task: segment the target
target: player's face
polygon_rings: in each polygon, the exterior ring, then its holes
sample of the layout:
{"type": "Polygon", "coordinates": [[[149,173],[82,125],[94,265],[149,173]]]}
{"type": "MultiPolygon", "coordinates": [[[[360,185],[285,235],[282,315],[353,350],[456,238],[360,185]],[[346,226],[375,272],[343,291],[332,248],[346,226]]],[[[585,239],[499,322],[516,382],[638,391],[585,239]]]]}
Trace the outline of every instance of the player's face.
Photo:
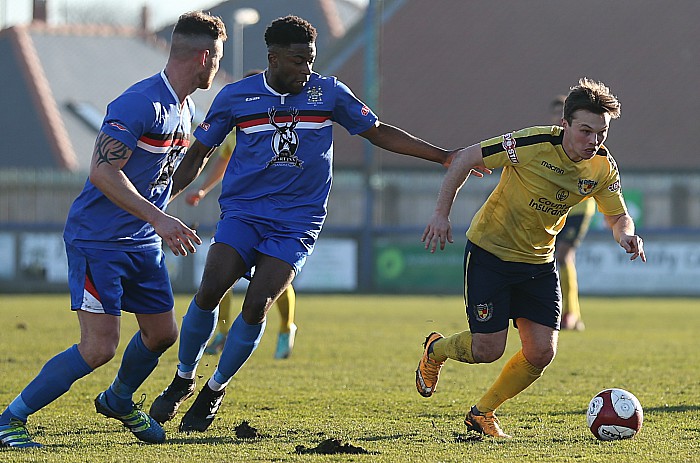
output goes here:
{"type": "Polygon", "coordinates": [[[223,43],[221,40],[217,40],[214,47],[210,51],[206,59],[206,62],[200,76],[199,89],[209,89],[213,82],[215,76],[219,69],[220,61],[223,56],[223,43]]]}
{"type": "Polygon", "coordinates": [[[590,159],[594,156],[607,137],[611,117],[607,113],[598,115],[586,110],[578,110],[573,113],[570,126],[567,121],[563,120],[564,133],[563,144],[564,149],[568,157],[575,162],[590,159]]]}
{"type": "Polygon", "coordinates": [[[277,47],[268,54],[269,64],[268,84],[278,92],[284,94],[288,93],[293,94],[297,94],[301,92],[307,84],[311,74],[316,55],[316,51],[315,42],[304,44],[292,44],[287,48],[277,47]]]}

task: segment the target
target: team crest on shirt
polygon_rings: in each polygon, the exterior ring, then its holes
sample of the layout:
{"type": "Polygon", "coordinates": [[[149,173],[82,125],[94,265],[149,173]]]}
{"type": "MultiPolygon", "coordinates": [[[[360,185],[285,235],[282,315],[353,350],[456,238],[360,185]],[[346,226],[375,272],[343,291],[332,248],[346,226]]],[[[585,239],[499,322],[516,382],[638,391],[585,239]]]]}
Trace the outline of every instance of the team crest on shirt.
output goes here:
{"type": "Polygon", "coordinates": [[[322,98],[323,94],[322,88],[319,86],[310,86],[307,90],[307,97],[308,95],[307,103],[311,105],[318,105],[323,104],[322,98]]]}
{"type": "Polygon", "coordinates": [[[477,321],[481,322],[485,322],[491,319],[493,315],[493,304],[489,302],[488,303],[476,304],[475,308],[475,312],[477,321]]]}
{"type": "Polygon", "coordinates": [[[580,194],[584,196],[590,195],[594,189],[598,184],[598,182],[593,180],[587,179],[578,179],[578,189],[580,194]]]}
{"type": "Polygon", "coordinates": [[[274,155],[267,163],[266,168],[272,165],[295,167],[302,168],[303,162],[295,154],[298,148],[299,140],[298,134],[295,131],[295,127],[301,121],[298,117],[298,111],[295,107],[288,112],[291,117],[290,123],[279,123],[275,121],[276,109],[271,107],[268,111],[269,121],[271,125],[275,128],[275,132],[272,137],[271,146],[274,155]]]}
{"type": "Polygon", "coordinates": [[[569,196],[569,191],[565,189],[560,189],[556,194],[556,198],[557,200],[562,202],[566,200],[569,196]]]}

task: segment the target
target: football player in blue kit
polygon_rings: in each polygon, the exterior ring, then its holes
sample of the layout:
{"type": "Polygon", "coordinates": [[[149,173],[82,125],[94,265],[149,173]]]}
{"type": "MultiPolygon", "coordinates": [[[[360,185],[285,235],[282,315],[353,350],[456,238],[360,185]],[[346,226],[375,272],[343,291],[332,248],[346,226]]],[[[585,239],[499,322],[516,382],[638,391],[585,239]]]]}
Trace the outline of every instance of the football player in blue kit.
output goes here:
{"type": "Polygon", "coordinates": [[[224,176],[220,198],[221,216],[207,258],[200,286],[183,320],[179,348],[179,363],[173,381],[153,403],[149,412],[160,424],[173,418],[179,406],[195,392],[195,371],[216,325],[218,305],[226,291],[255,265],[256,270],[245,295],[241,312],[233,322],[216,370],[180,422],[180,431],[205,431],[214,419],[229,382],[256,348],[264,330],[267,311],[301,270],[315,243],[326,217],[326,207],[332,180],[333,140],[333,122],[338,123],[352,134],[358,134],[383,149],[448,165],[451,152],[417,138],[396,127],[384,123],[338,79],[317,74],[312,70],[316,54],[316,29],[304,19],[294,16],[275,19],[266,29],[265,39],[268,50],[268,66],[265,72],[228,85],[216,97],[205,119],[194,132],[195,140],[191,150],[204,157],[235,128],[237,144],[224,176]]]}
{"type": "MultiPolygon", "coordinates": [[[[171,196],[174,173],[181,163],[188,167],[187,154],[195,105],[189,95],[198,89],[209,89],[222,58],[226,31],[222,19],[199,12],[191,12],[181,16],[174,28],[168,61],[163,71],[133,85],[108,105],[107,112],[95,144],[88,181],[70,209],[64,232],[68,260],[71,309],[76,312],[80,327],[80,342],[53,357],[0,415],[0,441],[3,446],[18,448],[41,447],[27,433],[26,422],[28,417],[66,393],[73,383],[114,358],[120,338],[120,316],[122,311],[135,313],[139,328],[126,347],[118,373],[111,385],[94,400],[97,413],[119,420],[141,441],[160,444],[166,438],[161,426],[132,401],[133,395],[154,369],[162,353],[176,341],[178,333],[173,307],[173,296],[162,249],[163,242],[178,256],[196,251],[194,244],[201,244],[200,237],[178,219],[163,212],[171,196]]],[[[196,169],[177,170],[178,183],[190,183],[198,173],[196,169]]]]}

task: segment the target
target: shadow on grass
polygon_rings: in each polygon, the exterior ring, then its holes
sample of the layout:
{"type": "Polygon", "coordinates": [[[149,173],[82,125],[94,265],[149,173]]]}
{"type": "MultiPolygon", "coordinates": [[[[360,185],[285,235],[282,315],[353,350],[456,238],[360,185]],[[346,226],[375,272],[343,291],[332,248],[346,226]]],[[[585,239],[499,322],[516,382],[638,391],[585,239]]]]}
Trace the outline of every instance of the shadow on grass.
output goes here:
{"type": "Polygon", "coordinates": [[[652,407],[644,408],[644,413],[682,413],[692,411],[700,411],[700,405],[674,405],[672,406],[668,406],[652,407]]]}
{"type": "Polygon", "coordinates": [[[359,441],[371,442],[382,441],[393,441],[405,439],[407,438],[419,436],[420,434],[416,432],[400,434],[381,436],[370,436],[360,437],[356,439],[359,441]]]}
{"type": "Polygon", "coordinates": [[[255,440],[251,439],[239,439],[231,437],[221,436],[209,436],[211,437],[187,434],[186,434],[181,437],[171,437],[166,439],[166,443],[175,444],[196,444],[219,445],[230,445],[232,444],[237,445],[249,443],[255,440]]]}

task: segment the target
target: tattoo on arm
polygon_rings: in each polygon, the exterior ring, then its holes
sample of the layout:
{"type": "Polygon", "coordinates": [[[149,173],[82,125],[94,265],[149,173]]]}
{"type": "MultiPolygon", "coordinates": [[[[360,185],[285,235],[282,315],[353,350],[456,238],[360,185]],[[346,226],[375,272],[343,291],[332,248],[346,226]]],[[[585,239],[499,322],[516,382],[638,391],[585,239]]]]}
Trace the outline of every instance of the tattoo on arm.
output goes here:
{"type": "Polygon", "coordinates": [[[96,159],[95,161],[97,166],[106,163],[111,165],[117,161],[126,161],[130,157],[131,151],[127,146],[115,139],[101,132],[100,133],[96,141],[95,150],[96,159]]]}

